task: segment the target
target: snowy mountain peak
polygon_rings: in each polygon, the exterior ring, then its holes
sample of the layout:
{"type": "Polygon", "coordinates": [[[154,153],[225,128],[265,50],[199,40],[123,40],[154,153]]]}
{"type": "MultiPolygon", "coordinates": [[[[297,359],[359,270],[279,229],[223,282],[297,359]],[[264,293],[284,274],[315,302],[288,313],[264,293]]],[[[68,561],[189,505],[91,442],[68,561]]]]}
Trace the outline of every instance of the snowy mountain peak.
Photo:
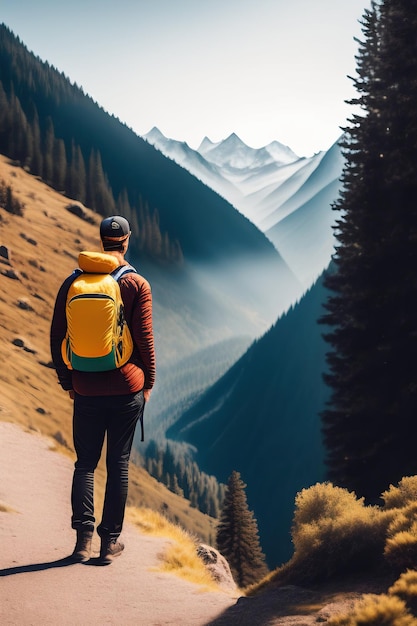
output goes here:
{"type": "Polygon", "coordinates": [[[251,170],[260,168],[273,163],[279,165],[283,165],[291,163],[295,161],[299,158],[291,149],[277,141],[275,141],[264,147],[258,148],[253,148],[244,143],[236,133],[231,133],[227,138],[217,143],[213,142],[207,137],[204,138],[197,150],[202,156],[219,167],[231,170],[251,170]]]}
{"type": "Polygon", "coordinates": [[[216,145],[215,143],[210,140],[207,136],[205,136],[196,151],[203,155],[205,152],[210,150],[210,149],[216,145]]]}
{"type": "Polygon", "coordinates": [[[149,143],[153,144],[162,139],[164,139],[164,136],[162,132],[155,126],[154,126],[147,134],[143,136],[149,143]]]}
{"type": "Polygon", "coordinates": [[[228,201],[265,233],[289,265],[304,286],[308,287],[327,266],[333,253],[334,241],[333,225],[335,216],[330,206],[338,196],[343,165],[343,158],[338,141],[326,152],[322,151],[311,157],[299,157],[288,147],[276,141],[258,149],[250,148],[234,132],[226,139],[216,143],[205,137],[197,150],[192,149],[188,143],[166,138],[156,127],[143,137],[164,154],[186,169],[228,201]]]}
{"type": "Polygon", "coordinates": [[[231,133],[227,138],[217,143],[213,142],[206,137],[202,142],[197,150],[204,158],[219,167],[230,171],[243,170],[251,170],[261,168],[271,163],[282,165],[296,161],[298,158],[290,149],[276,141],[270,144],[271,148],[265,147],[257,149],[250,147],[242,141],[236,133],[231,133]]]}
{"type": "Polygon", "coordinates": [[[264,147],[277,163],[287,164],[296,161],[299,157],[287,146],[277,141],[274,141],[264,147]]]}

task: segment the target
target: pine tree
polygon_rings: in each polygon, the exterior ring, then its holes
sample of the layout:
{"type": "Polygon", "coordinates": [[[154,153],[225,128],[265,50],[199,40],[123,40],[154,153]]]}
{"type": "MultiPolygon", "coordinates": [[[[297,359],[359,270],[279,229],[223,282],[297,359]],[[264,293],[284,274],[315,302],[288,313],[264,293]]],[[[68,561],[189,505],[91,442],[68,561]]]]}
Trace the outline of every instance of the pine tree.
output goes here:
{"type": "Polygon", "coordinates": [[[36,175],[42,177],[43,173],[43,158],[42,149],[41,134],[38,111],[34,104],[32,107],[32,112],[30,124],[31,131],[33,139],[32,147],[33,149],[30,160],[30,169],[31,173],[36,175]]]}
{"type": "Polygon", "coordinates": [[[54,145],[53,168],[53,176],[54,184],[55,188],[62,192],[65,190],[65,183],[66,177],[67,163],[65,147],[64,141],[61,139],[56,139],[54,145]]]}
{"type": "Polygon", "coordinates": [[[53,183],[54,161],[54,154],[55,136],[53,123],[51,117],[47,117],[47,125],[45,137],[43,153],[44,155],[44,174],[45,180],[49,186],[53,183]]]}
{"type": "Polygon", "coordinates": [[[326,283],[331,292],[322,321],[332,328],[326,337],[332,349],[328,356],[330,374],[325,378],[333,391],[329,406],[323,414],[323,427],[327,454],[328,476],[334,483],[354,491],[371,502],[377,501],[381,493],[404,476],[417,473],[417,458],[414,447],[417,409],[417,8],[417,0],[388,0],[373,4],[365,13],[362,23],[365,40],[360,44],[355,85],[359,96],[351,102],[363,110],[351,118],[342,143],[346,160],[342,181],[342,192],[334,207],[340,214],[336,229],[338,244],[334,260],[334,272],[330,273],[326,283]]]}
{"type": "Polygon", "coordinates": [[[216,538],[217,547],[229,563],[236,582],[240,587],[244,587],[261,579],[268,571],[263,553],[260,544],[257,523],[253,513],[248,507],[244,483],[241,479],[239,472],[233,471],[228,481],[216,538]]]}

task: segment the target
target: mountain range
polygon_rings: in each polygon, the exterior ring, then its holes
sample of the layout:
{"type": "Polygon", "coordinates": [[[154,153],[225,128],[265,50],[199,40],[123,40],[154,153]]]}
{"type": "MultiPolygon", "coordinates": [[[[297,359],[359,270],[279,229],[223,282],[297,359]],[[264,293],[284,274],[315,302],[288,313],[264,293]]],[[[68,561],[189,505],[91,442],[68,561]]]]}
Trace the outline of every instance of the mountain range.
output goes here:
{"type": "Polygon", "coordinates": [[[340,181],[344,161],[338,142],[326,150],[307,158],[297,156],[291,149],[277,141],[258,149],[250,148],[234,133],[221,142],[213,143],[206,137],[195,151],[186,143],[167,138],[155,127],[143,137],[164,154],[185,168],[227,200],[258,227],[275,246],[304,289],[308,289],[327,266],[334,249],[333,227],[335,219],[330,207],[338,197],[341,186],[340,181]]]}

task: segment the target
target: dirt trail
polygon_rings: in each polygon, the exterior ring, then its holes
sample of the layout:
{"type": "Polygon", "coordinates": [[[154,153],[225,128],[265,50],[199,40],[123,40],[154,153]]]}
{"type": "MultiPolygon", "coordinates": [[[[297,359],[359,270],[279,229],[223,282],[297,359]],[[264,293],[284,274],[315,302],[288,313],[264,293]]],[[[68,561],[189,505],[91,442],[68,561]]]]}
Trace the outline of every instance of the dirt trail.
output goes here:
{"type": "MultiPolygon", "coordinates": [[[[15,424],[0,421],[0,623],[4,626],[52,626],[116,625],[157,626],[168,625],[195,626],[207,624],[236,603],[236,599],[222,592],[208,592],[173,575],[150,571],[160,563],[158,556],[166,544],[166,540],[147,536],[131,525],[126,523],[122,537],[126,546],[125,553],[110,566],[100,567],[83,564],[67,564],[65,559],[73,549],[75,535],[69,526],[72,461],[51,449],[53,441],[34,433],[25,431],[15,424]]],[[[98,550],[99,545],[96,538],[93,549],[98,550]]]]}

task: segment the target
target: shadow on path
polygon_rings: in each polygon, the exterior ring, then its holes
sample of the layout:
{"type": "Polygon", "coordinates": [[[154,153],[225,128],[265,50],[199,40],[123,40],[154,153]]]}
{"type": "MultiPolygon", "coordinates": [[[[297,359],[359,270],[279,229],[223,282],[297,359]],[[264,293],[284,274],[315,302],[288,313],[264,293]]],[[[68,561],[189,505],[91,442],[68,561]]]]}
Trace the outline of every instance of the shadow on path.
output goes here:
{"type": "Polygon", "coordinates": [[[64,567],[69,566],[77,564],[76,563],[71,556],[70,556],[57,560],[48,562],[31,564],[24,565],[7,568],[0,570],[0,577],[8,576],[18,574],[24,573],[41,571],[49,569],[64,567]]]}
{"type": "Polygon", "coordinates": [[[71,566],[77,564],[92,566],[107,566],[111,564],[111,561],[104,561],[97,557],[93,557],[86,561],[82,562],[75,560],[71,555],[58,560],[48,562],[16,566],[0,570],[0,577],[10,576],[17,574],[41,571],[49,569],[71,566]]]}

